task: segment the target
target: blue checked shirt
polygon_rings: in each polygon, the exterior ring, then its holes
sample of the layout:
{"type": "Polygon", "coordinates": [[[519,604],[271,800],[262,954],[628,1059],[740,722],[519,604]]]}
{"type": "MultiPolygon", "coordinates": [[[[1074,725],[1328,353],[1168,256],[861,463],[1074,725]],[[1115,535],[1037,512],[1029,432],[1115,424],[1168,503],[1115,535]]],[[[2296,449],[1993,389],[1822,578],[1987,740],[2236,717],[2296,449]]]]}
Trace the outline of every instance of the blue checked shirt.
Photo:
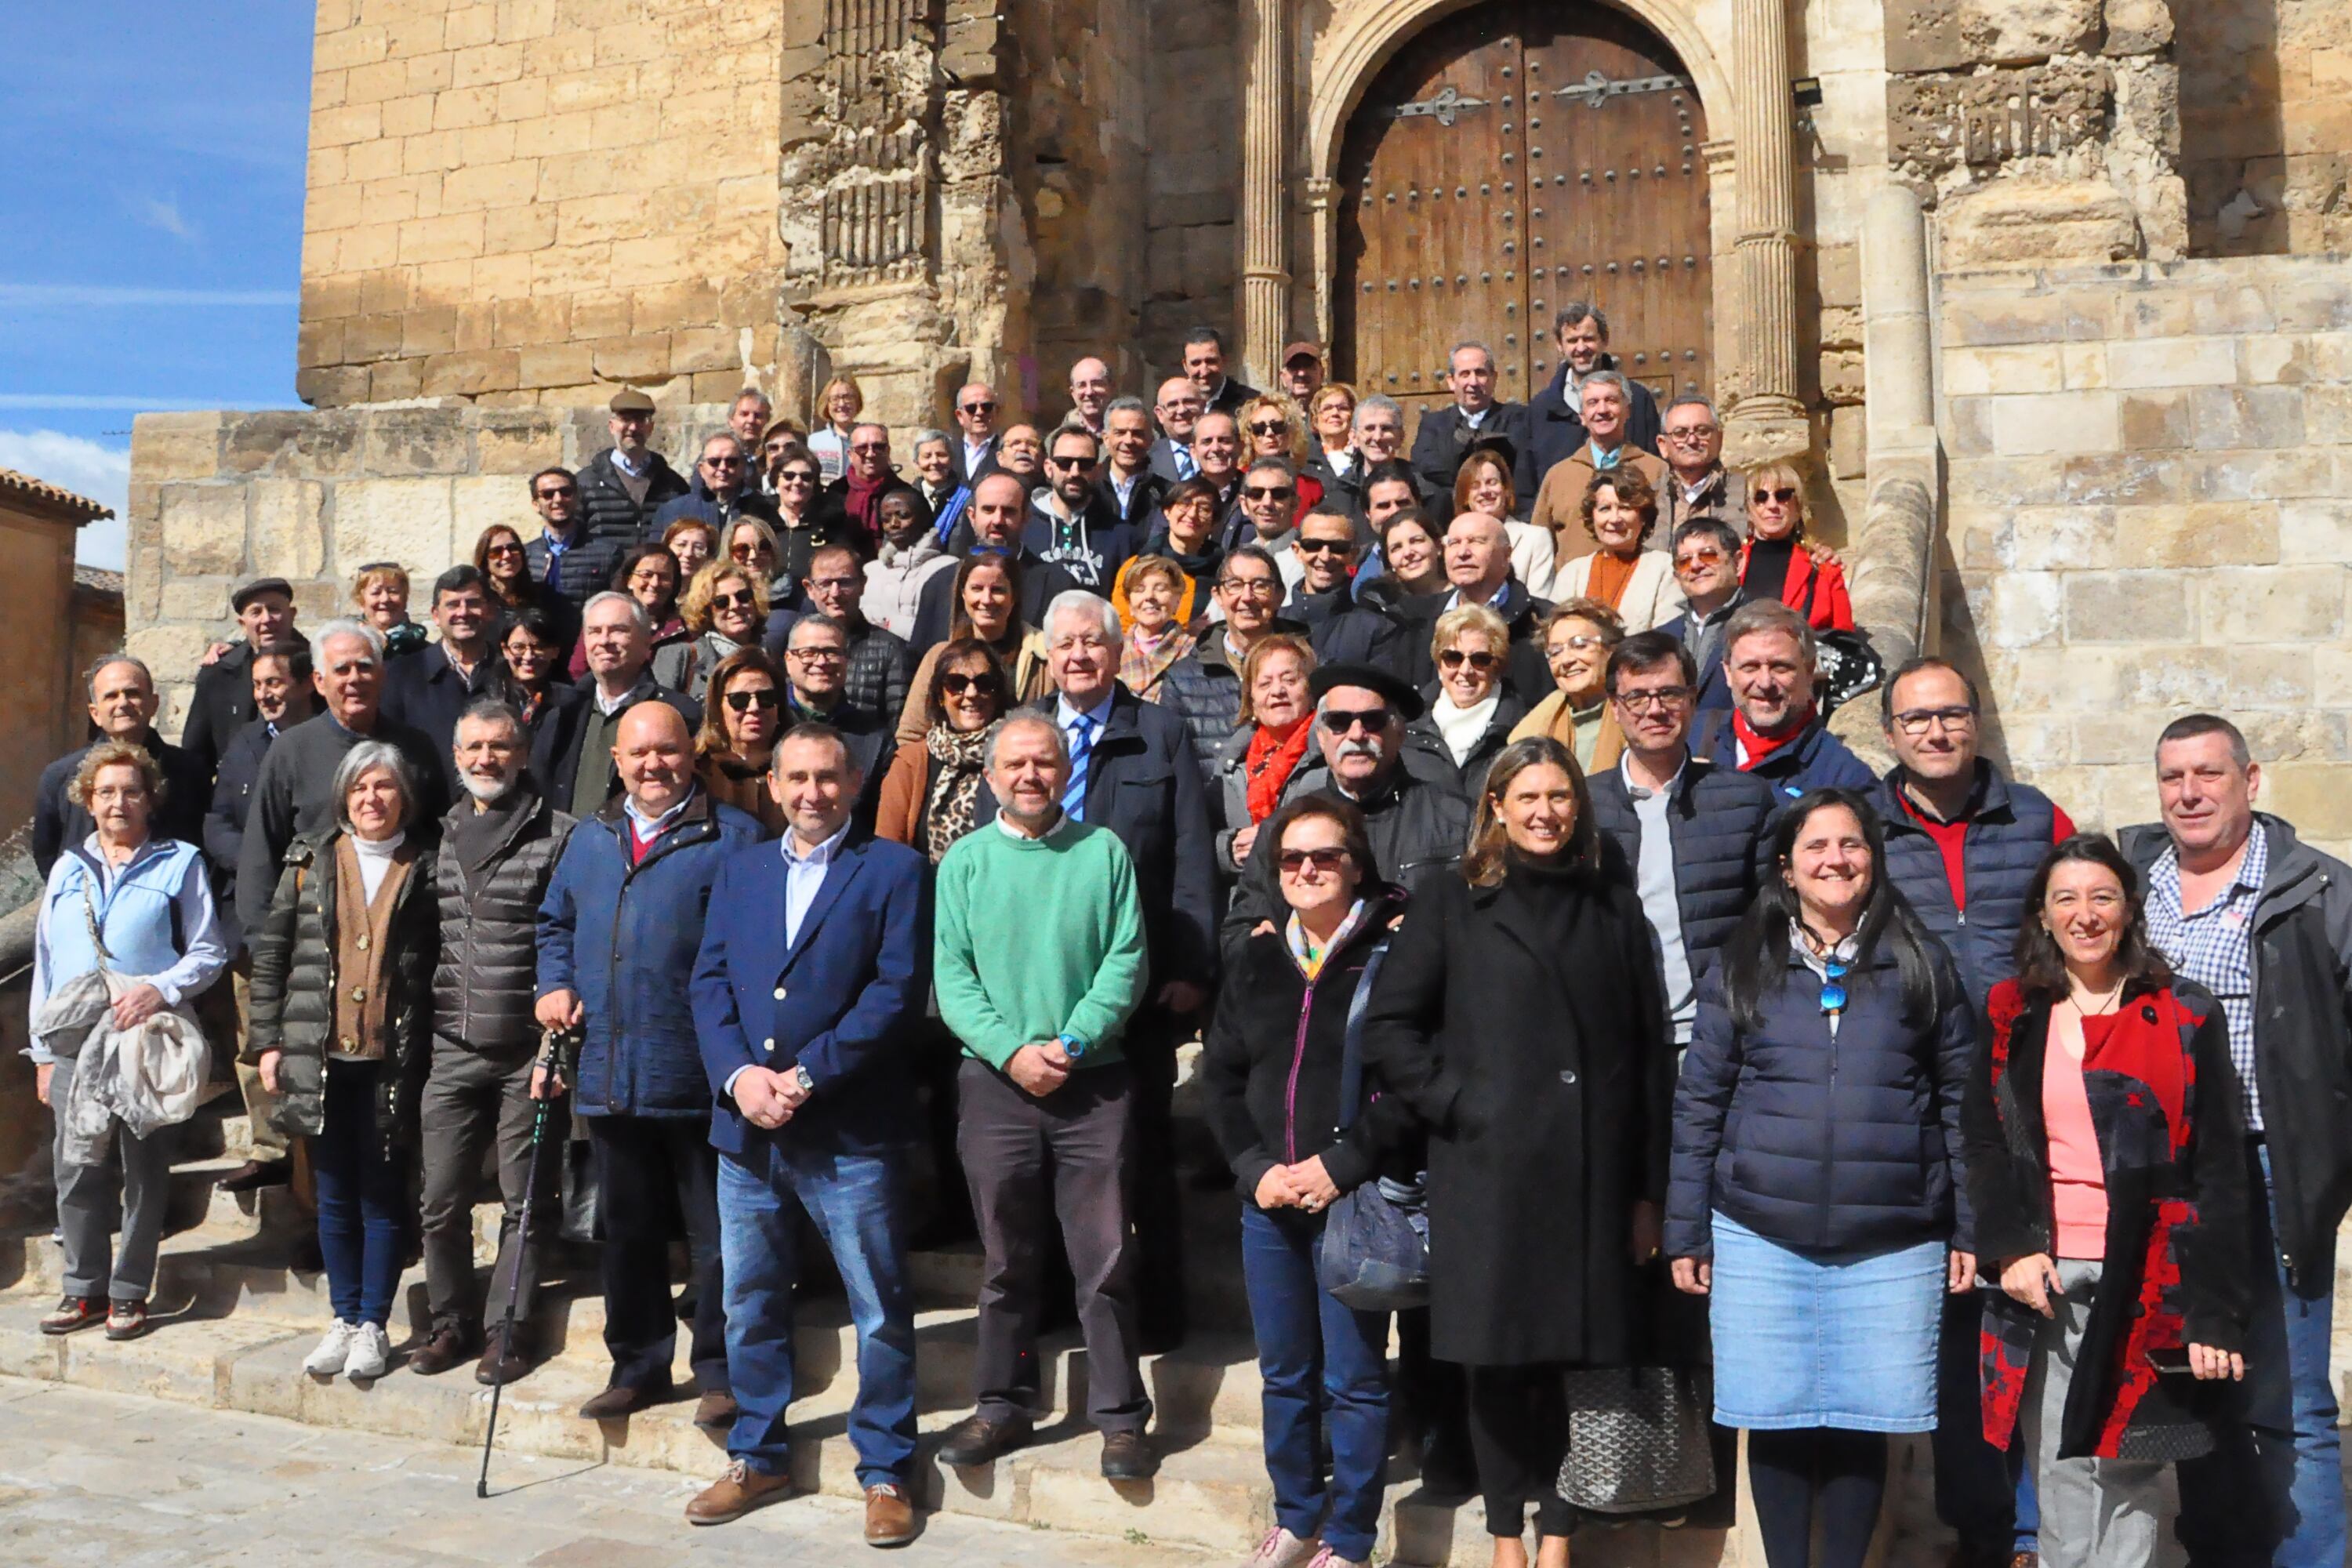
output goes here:
{"type": "Polygon", "coordinates": [[[2204,986],[2220,1001],[2227,1025],[2232,1062],[2241,1080],[2248,1129],[2258,1133],[2263,1127],[2256,1074],[2252,942],[2254,910],[2266,878],[2268,856],[2265,829],[2258,820],[2252,829],[2234,884],[2193,915],[2182,913],[2178,851],[2168,846],[2149,872],[2147,918],[2150,939],[2179,975],[2204,986]]]}

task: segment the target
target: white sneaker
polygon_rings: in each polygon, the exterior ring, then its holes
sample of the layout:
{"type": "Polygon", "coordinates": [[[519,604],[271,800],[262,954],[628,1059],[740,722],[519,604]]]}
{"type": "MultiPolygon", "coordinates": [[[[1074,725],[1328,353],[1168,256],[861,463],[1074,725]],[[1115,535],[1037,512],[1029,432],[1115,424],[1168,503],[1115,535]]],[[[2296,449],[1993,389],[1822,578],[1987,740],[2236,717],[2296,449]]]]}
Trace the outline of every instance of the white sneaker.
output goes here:
{"type": "Polygon", "coordinates": [[[331,1377],[344,1370],[352,1351],[358,1326],[339,1320],[332,1323],[304,1363],[305,1372],[317,1376],[331,1377]]]}
{"type": "Polygon", "coordinates": [[[343,1368],[345,1374],[355,1382],[372,1380],[383,1376],[387,1369],[390,1352],[388,1338],[383,1327],[372,1323],[363,1323],[353,1329],[348,1356],[343,1368]]]}
{"type": "Polygon", "coordinates": [[[1318,1551],[1318,1542],[1312,1539],[1300,1539],[1286,1528],[1276,1527],[1268,1531],[1251,1558],[1247,1560],[1242,1568],[1302,1568],[1318,1551]]]}

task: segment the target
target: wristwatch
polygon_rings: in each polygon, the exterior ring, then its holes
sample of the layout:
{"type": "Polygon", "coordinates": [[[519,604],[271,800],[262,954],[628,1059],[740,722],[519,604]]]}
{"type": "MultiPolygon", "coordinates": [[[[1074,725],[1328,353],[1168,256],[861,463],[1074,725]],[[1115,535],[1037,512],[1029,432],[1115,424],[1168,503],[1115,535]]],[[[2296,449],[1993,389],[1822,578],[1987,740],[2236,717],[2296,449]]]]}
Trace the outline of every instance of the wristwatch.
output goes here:
{"type": "Polygon", "coordinates": [[[805,1065],[796,1063],[793,1069],[794,1078],[803,1095],[813,1095],[814,1086],[813,1079],[805,1065]]]}

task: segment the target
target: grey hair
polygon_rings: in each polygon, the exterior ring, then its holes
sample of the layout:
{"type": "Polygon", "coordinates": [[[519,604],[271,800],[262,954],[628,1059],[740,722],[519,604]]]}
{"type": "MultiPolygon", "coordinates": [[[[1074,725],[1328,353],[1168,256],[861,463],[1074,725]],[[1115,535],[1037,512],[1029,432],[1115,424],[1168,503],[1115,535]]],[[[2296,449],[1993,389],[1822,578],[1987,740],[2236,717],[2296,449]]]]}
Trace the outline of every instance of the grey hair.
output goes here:
{"type": "Polygon", "coordinates": [[[510,702],[502,698],[486,695],[473,699],[461,711],[457,720],[458,727],[470,721],[478,723],[502,723],[510,726],[520,739],[527,734],[528,725],[520,710],[510,702]]]}
{"type": "Polygon", "coordinates": [[[990,728],[983,742],[983,771],[992,772],[996,762],[998,748],[1005,734],[1013,729],[1033,727],[1042,730],[1053,738],[1060,762],[1066,768],[1069,763],[1067,738],[1049,716],[1034,710],[1016,710],[997,720],[990,728]]]}
{"type": "Polygon", "coordinates": [[[875,429],[882,433],[887,442],[889,434],[887,426],[880,422],[861,420],[853,426],[850,435],[852,441],[859,431],[868,428],[875,429]]]}
{"type": "Polygon", "coordinates": [[[730,404],[730,407],[740,405],[745,399],[753,399],[773,410],[773,401],[765,392],[755,386],[747,386],[740,390],[730,404]]]}
{"type": "Polygon", "coordinates": [[[923,427],[915,432],[913,437],[913,449],[919,452],[922,447],[935,442],[953,447],[953,439],[944,430],[934,427],[923,427]]]}
{"type": "Polygon", "coordinates": [[[1749,636],[1770,631],[1789,636],[1797,642],[1801,657],[1810,669],[1818,666],[1818,638],[1806,618],[1778,600],[1760,600],[1746,604],[1733,613],[1725,628],[1722,645],[1727,654],[1738,642],[1749,636]]]}
{"type": "Polygon", "coordinates": [[[614,601],[625,604],[631,611],[633,622],[638,630],[649,633],[653,629],[649,616],[643,605],[634,596],[617,590],[607,589],[592,595],[582,606],[582,617],[583,624],[587,615],[593,612],[602,602],[614,601]]]}
{"type": "Polygon", "coordinates": [[[1589,302],[1581,300],[1571,300],[1564,303],[1555,315],[1555,336],[1559,331],[1589,319],[1594,322],[1604,343],[1610,340],[1610,327],[1605,313],[1589,302]]]}
{"type": "Polygon", "coordinates": [[[1353,418],[1359,422],[1367,412],[1384,412],[1395,416],[1402,424],[1404,412],[1397,400],[1384,394],[1376,393],[1360,399],[1355,409],[1353,418]]]}
{"type": "Polygon", "coordinates": [[[1585,376],[1580,385],[1580,389],[1587,389],[1595,385],[1613,385],[1618,391],[1622,399],[1627,402],[1630,409],[1630,390],[1626,378],[1620,373],[1611,370],[1597,370],[1585,376]]]}
{"type": "Polygon", "coordinates": [[[336,770],[332,784],[337,825],[348,831],[352,826],[348,805],[350,791],[369,773],[382,768],[391,775],[402,799],[400,825],[404,827],[415,816],[417,800],[415,784],[404,755],[394,744],[380,741],[362,741],[347,752],[336,770]]]}
{"type": "Polygon", "coordinates": [[[1467,350],[1475,350],[1485,355],[1490,369],[1496,366],[1496,359],[1492,350],[1485,342],[1475,340],[1464,340],[1456,343],[1449,353],[1448,367],[1450,373],[1454,367],[1453,362],[1462,353],[1467,350]]]}
{"type": "Polygon", "coordinates": [[[1662,417],[1678,408],[1686,405],[1699,406],[1706,411],[1710,420],[1720,423],[1720,416],[1715,405],[1710,399],[1694,393],[1685,393],[1672,398],[1662,412],[1662,417]]]}
{"type": "Polygon", "coordinates": [[[1108,600],[1087,589],[1068,589],[1055,595],[1046,606],[1044,616],[1044,630],[1050,640],[1055,620],[1065,613],[1084,613],[1097,619],[1107,637],[1115,642],[1122,640],[1123,633],[1119,615],[1108,600]]]}
{"type": "Polygon", "coordinates": [[[330,640],[340,637],[355,637],[364,642],[371,651],[373,662],[380,666],[384,662],[386,645],[383,633],[371,624],[358,618],[346,616],[331,619],[312,634],[312,646],[319,660],[323,661],[325,647],[330,640]]]}
{"type": "Polygon", "coordinates": [[[118,651],[101,657],[89,668],[85,678],[89,700],[94,702],[97,699],[99,679],[107,668],[119,665],[127,665],[137,669],[152,694],[157,688],[150,667],[138,657],[118,651]]]}
{"type": "Polygon", "coordinates": [[[739,458],[744,455],[743,445],[740,437],[730,430],[713,431],[704,437],[698,451],[700,456],[707,457],[711,443],[724,441],[735,447],[739,458]]]}
{"type": "Polygon", "coordinates": [[[1150,406],[1139,396],[1132,395],[1121,395],[1111,399],[1104,405],[1106,421],[1109,414],[1117,412],[1131,412],[1142,414],[1149,417],[1151,412],[1150,406]]]}
{"type": "Polygon", "coordinates": [[[842,620],[824,612],[813,611],[798,616],[787,632],[787,651],[791,650],[793,641],[803,628],[831,629],[841,634],[845,645],[848,639],[848,629],[842,620]]]}

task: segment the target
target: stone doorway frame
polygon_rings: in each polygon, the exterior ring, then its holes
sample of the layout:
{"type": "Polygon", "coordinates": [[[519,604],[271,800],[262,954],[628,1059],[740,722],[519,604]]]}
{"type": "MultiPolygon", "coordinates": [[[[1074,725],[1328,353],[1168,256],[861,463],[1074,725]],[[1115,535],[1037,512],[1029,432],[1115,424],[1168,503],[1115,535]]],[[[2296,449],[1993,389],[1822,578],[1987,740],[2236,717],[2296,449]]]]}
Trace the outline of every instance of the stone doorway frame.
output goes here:
{"type": "MultiPolygon", "coordinates": [[[[1680,57],[1715,136],[1700,149],[1708,171],[1714,273],[1718,404],[1727,407],[1727,460],[1804,456],[1811,443],[1811,425],[1797,395],[1795,268],[1795,132],[1785,0],[1734,0],[1733,77],[1689,10],[1672,0],[1601,0],[1653,29],[1680,57]]],[[[1244,143],[1244,243],[1240,314],[1246,363],[1270,374],[1297,306],[1310,311],[1317,340],[1330,342],[1337,259],[1337,168],[1350,120],[1376,75],[1408,40],[1428,26],[1484,0],[1341,0],[1330,28],[1313,40],[1300,195],[1308,226],[1312,274],[1301,291],[1291,278],[1284,126],[1294,0],[1244,0],[1252,34],[1244,143]]]]}

